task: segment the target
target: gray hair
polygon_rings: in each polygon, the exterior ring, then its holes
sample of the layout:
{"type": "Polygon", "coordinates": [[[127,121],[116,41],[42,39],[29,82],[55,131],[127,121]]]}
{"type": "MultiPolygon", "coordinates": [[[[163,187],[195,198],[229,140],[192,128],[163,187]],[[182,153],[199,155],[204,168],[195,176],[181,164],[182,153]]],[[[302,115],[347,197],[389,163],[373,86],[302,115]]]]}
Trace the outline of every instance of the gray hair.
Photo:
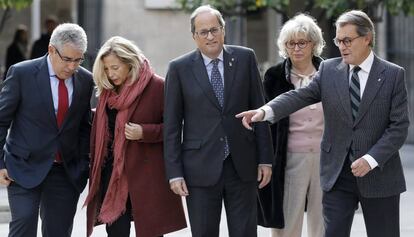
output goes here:
{"type": "Polygon", "coordinates": [[[305,14],[299,14],[285,23],[280,31],[279,36],[277,40],[277,44],[279,49],[279,55],[284,58],[288,58],[288,55],[286,47],[286,43],[302,34],[315,44],[311,52],[315,56],[320,56],[325,45],[325,42],[323,38],[321,28],[317,25],[316,21],[312,16],[305,14]]]}
{"type": "Polygon", "coordinates": [[[62,50],[64,45],[66,44],[70,44],[74,47],[78,49],[83,53],[85,53],[87,49],[87,37],[85,32],[82,27],[76,24],[69,23],[65,23],[57,26],[54,30],[51,36],[50,40],[50,44],[57,48],[58,50],[62,50]]]}
{"type": "Polygon", "coordinates": [[[103,90],[110,90],[115,88],[111,83],[106,74],[104,68],[103,58],[107,56],[112,55],[116,56],[122,63],[124,63],[130,67],[129,77],[131,83],[138,79],[138,75],[141,67],[145,59],[145,57],[141,50],[131,41],[125,38],[118,36],[114,36],[107,40],[100,49],[98,53],[95,61],[93,67],[93,78],[95,82],[97,91],[96,95],[99,96],[103,90]]]}
{"type": "Polygon", "coordinates": [[[221,27],[225,28],[225,22],[222,15],[218,10],[214,8],[209,5],[203,5],[194,10],[192,14],[191,15],[190,19],[191,31],[193,35],[195,32],[195,19],[200,13],[209,12],[216,16],[219,23],[221,27]]]}
{"type": "Polygon", "coordinates": [[[339,16],[335,23],[336,28],[342,27],[348,24],[350,24],[355,25],[357,29],[356,29],[358,36],[365,36],[371,33],[372,37],[369,46],[373,47],[375,43],[375,30],[374,25],[372,21],[367,14],[362,11],[358,10],[353,10],[346,12],[339,16]]]}

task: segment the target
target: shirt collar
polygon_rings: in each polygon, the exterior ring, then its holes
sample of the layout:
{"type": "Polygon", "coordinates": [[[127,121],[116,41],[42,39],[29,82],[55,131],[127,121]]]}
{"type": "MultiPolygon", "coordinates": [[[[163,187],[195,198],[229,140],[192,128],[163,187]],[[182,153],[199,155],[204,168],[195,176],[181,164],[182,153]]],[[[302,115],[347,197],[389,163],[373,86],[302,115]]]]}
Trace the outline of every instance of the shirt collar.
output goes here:
{"type": "MultiPolygon", "coordinates": [[[[201,55],[202,55],[205,66],[206,66],[211,63],[212,60],[215,60],[213,59],[212,59],[205,55],[202,52],[201,55]]],[[[221,61],[223,61],[223,48],[217,58],[218,59],[221,61]]]]}
{"type": "Polygon", "coordinates": [[[47,58],[47,63],[48,67],[49,77],[56,77],[56,73],[54,72],[52,64],[51,65],[50,55],[48,55],[47,58]]]}
{"type": "MultiPolygon", "coordinates": [[[[358,65],[361,69],[362,70],[368,73],[370,72],[374,59],[374,55],[372,50],[371,49],[370,53],[366,59],[359,65],[358,65]]],[[[353,65],[351,63],[349,68],[351,72],[356,65],[353,65]]]]}

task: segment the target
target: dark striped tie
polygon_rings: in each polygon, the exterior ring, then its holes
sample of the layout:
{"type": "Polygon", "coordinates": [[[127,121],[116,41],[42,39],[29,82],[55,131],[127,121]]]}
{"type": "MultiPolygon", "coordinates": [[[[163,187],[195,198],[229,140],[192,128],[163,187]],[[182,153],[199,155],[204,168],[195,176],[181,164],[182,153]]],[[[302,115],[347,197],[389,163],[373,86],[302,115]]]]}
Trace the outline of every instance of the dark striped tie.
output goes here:
{"type": "Polygon", "coordinates": [[[352,115],[354,122],[358,114],[358,111],[361,99],[360,92],[360,81],[358,76],[358,72],[362,69],[358,66],[355,66],[351,77],[350,88],[349,87],[351,101],[352,115]]]}

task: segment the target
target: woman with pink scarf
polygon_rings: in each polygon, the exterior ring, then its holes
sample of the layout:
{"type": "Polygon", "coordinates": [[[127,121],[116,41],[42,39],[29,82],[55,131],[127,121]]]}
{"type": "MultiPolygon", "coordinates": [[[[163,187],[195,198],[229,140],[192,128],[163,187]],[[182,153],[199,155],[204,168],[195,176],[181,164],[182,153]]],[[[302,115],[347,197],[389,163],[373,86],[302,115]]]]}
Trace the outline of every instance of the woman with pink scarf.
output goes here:
{"type": "Polygon", "coordinates": [[[187,227],[180,198],[170,191],[168,182],[165,177],[163,157],[163,100],[164,81],[152,71],[148,61],[139,49],[130,41],[121,37],[111,37],[100,49],[93,67],[93,75],[99,99],[94,118],[91,136],[91,167],[89,185],[89,193],[85,203],[87,207],[87,235],[90,236],[95,225],[106,224],[106,230],[109,237],[126,237],[130,235],[130,222],[134,220],[136,237],[155,237],[187,227]]]}

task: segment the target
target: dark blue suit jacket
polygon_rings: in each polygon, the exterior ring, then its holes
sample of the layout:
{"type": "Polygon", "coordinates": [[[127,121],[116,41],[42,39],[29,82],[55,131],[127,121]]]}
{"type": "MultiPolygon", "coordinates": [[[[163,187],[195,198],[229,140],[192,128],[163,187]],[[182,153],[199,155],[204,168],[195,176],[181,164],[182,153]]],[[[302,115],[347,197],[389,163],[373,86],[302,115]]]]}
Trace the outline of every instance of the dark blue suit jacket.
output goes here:
{"type": "Polygon", "coordinates": [[[223,143],[223,136],[227,137],[234,166],[240,178],[244,181],[252,181],[257,179],[257,164],[272,164],[272,149],[269,125],[265,123],[256,123],[254,131],[249,131],[243,127],[240,119],[235,118],[235,114],[251,109],[259,107],[264,104],[263,90],[254,52],[250,49],[242,47],[226,45],[223,50],[224,70],[224,108],[221,108],[210,83],[201,53],[197,50],[191,52],[174,60],[170,63],[165,86],[164,133],[164,150],[167,178],[185,177],[186,185],[204,187],[214,185],[219,179],[222,172],[224,148],[223,143]]]}
{"type": "Polygon", "coordinates": [[[58,149],[62,156],[64,167],[74,186],[80,192],[85,188],[88,174],[90,119],[90,100],[93,88],[93,80],[90,72],[80,67],[73,77],[73,92],[72,101],[62,126],[58,128],[55,115],[46,56],[40,58],[19,63],[14,65],[9,69],[0,94],[0,146],[4,149],[0,150],[0,169],[7,168],[9,176],[22,186],[26,188],[32,188],[40,184],[45,178],[52,166],[58,149]]]}

